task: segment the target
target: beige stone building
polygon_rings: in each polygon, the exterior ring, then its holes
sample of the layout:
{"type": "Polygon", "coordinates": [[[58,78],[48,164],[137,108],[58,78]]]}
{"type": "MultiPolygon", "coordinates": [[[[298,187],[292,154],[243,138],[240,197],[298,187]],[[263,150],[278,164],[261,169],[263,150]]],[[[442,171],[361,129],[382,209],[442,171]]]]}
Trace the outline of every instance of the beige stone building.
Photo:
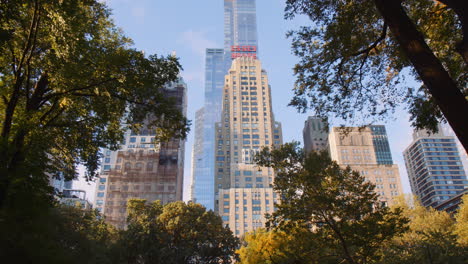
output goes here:
{"type": "Polygon", "coordinates": [[[389,146],[388,140],[384,126],[368,126],[370,127],[360,128],[355,127],[342,129],[337,127],[332,128],[329,137],[330,154],[332,159],[338,162],[338,164],[345,166],[349,166],[354,170],[359,172],[368,180],[377,185],[375,190],[380,196],[381,201],[390,206],[394,203],[394,198],[403,193],[399,172],[398,165],[393,164],[389,146]]]}
{"type": "Polygon", "coordinates": [[[216,123],[215,163],[215,209],[223,219],[224,223],[229,225],[233,232],[238,236],[264,226],[265,222],[264,213],[273,213],[276,198],[272,188],[275,173],[269,168],[261,168],[254,164],[253,157],[262,147],[282,144],[282,137],[281,124],[275,121],[272,110],[271,93],[267,73],[262,69],[260,60],[249,57],[241,57],[234,60],[228,74],[226,75],[223,93],[223,102],[221,122],[216,123]]]}

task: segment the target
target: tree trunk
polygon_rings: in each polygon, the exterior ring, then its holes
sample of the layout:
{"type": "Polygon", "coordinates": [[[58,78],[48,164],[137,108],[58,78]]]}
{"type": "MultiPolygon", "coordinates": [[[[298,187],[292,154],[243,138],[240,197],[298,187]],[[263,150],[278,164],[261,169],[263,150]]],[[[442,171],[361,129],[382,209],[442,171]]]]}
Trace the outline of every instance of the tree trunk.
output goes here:
{"type": "Polygon", "coordinates": [[[413,65],[416,71],[427,88],[465,149],[468,151],[468,103],[461,91],[429,47],[425,41],[424,37],[418,30],[401,5],[401,1],[393,0],[374,0],[378,10],[388,25],[391,31],[409,60],[413,65]]]}

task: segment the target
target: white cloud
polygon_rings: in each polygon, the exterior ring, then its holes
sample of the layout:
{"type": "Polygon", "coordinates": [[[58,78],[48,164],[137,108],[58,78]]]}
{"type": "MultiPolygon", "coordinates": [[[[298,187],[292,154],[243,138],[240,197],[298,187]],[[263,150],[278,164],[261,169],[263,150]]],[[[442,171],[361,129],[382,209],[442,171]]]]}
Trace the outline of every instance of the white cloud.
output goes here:
{"type": "Polygon", "coordinates": [[[215,41],[209,40],[206,36],[206,32],[204,31],[199,31],[189,30],[182,33],[178,40],[178,44],[183,44],[189,46],[192,50],[193,51],[199,55],[204,55],[205,53],[205,49],[208,48],[214,48],[219,47],[215,41]]]}

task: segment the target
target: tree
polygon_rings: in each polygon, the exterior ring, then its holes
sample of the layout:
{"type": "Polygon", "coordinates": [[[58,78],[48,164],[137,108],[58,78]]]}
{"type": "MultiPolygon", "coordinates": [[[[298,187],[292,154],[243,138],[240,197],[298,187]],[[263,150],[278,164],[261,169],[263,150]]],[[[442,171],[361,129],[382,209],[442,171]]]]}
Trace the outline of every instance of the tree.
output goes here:
{"type": "Polygon", "coordinates": [[[60,205],[49,208],[44,208],[40,213],[16,212],[12,211],[4,215],[2,209],[2,221],[0,221],[0,258],[6,260],[12,260],[16,263],[49,263],[53,264],[68,263],[111,263],[111,251],[119,235],[113,227],[105,223],[103,219],[96,211],[60,205]]]}
{"type": "Polygon", "coordinates": [[[468,196],[466,193],[462,198],[462,203],[456,215],[455,234],[456,234],[458,239],[458,243],[462,246],[468,248],[468,196]]]}
{"type": "Polygon", "coordinates": [[[403,214],[411,220],[408,225],[409,229],[404,233],[383,244],[382,249],[382,259],[377,263],[392,264],[402,264],[419,263],[423,264],[444,263],[454,263],[452,264],[465,263],[468,259],[468,247],[459,242],[459,235],[456,231],[458,226],[466,226],[466,221],[456,217],[457,223],[446,211],[438,211],[432,208],[424,208],[417,200],[412,208],[404,201],[395,206],[402,209],[403,214]]]}
{"type": "Polygon", "coordinates": [[[378,258],[376,252],[382,243],[403,232],[407,219],[402,216],[398,210],[392,211],[380,204],[378,196],[374,191],[375,186],[350,168],[343,169],[335,162],[330,159],[327,153],[312,153],[307,157],[299,147],[297,143],[288,143],[277,149],[264,148],[255,159],[259,166],[272,167],[276,172],[274,188],[281,198],[281,203],[276,205],[277,209],[272,215],[269,221],[270,227],[287,230],[298,225],[302,227],[311,229],[311,240],[315,240],[320,247],[327,250],[320,250],[319,256],[315,259],[311,259],[309,263],[367,263],[378,258]]]}
{"type": "Polygon", "coordinates": [[[294,97],[290,104],[303,111],[311,107],[320,116],[332,115],[348,120],[354,120],[358,117],[380,119],[392,114],[398,105],[403,104],[410,111],[412,124],[417,128],[427,128],[433,131],[437,130],[437,123],[444,120],[448,121],[465,148],[468,150],[468,124],[465,117],[468,116],[468,75],[466,70],[468,63],[468,2],[464,0],[409,0],[339,1],[287,0],[286,13],[285,17],[290,19],[299,14],[304,14],[314,22],[314,26],[305,26],[288,34],[293,37],[293,53],[302,59],[294,68],[297,78],[294,97]],[[418,89],[405,85],[404,77],[408,71],[424,84],[418,89]]]}
{"type": "Polygon", "coordinates": [[[156,129],[158,137],[163,140],[173,137],[185,137],[189,123],[171,101],[163,96],[162,89],[168,82],[176,80],[180,67],[177,58],[152,55],[146,58],[143,53],[130,47],[132,43],[112,22],[109,10],[100,0],[75,0],[59,1],[37,0],[9,0],[0,2],[0,132],[0,208],[20,197],[18,193],[28,194],[32,189],[35,194],[46,194],[51,191],[47,187],[47,177],[60,175],[68,179],[75,178],[77,163],[86,166],[88,180],[94,176],[99,165],[100,147],[115,149],[123,138],[123,131],[128,128],[125,124],[132,124],[136,130],[149,114],[153,117],[150,129],[156,129]]]}
{"type": "Polygon", "coordinates": [[[244,241],[244,245],[237,251],[240,259],[240,263],[245,264],[266,264],[311,263],[311,260],[318,259],[318,252],[321,251],[320,247],[313,239],[309,229],[298,227],[296,228],[292,228],[287,232],[279,230],[269,230],[259,229],[251,233],[246,234],[244,241]]]}
{"type": "Polygon", "coordinates": [[[128,263],[231,263],[234,256],[234,252],[238,245],[238,239],[234,237],[232,233],[228,227],[223,227],[221,218],[199,204],[192,203],[174,202],[163,206],[157,201],[146,205],[146,200],[133,199],[128,201],[128,229],[124,231],[121,243],[122,247],[120,261],[128,263]]]}

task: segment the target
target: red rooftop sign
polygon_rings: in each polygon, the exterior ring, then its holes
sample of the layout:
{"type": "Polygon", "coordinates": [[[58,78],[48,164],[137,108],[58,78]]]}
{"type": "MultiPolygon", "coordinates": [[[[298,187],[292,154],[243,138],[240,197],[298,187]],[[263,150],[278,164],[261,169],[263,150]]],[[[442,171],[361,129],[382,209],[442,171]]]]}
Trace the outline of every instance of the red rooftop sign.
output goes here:
{"type": "Polygon", "coordinates": [[[251,57],[255,59],[257,58],[256,51],[257,51],[257,47],[255,46],[231,46],[231,58],[234,59],[240,57],[251,57]]]}

